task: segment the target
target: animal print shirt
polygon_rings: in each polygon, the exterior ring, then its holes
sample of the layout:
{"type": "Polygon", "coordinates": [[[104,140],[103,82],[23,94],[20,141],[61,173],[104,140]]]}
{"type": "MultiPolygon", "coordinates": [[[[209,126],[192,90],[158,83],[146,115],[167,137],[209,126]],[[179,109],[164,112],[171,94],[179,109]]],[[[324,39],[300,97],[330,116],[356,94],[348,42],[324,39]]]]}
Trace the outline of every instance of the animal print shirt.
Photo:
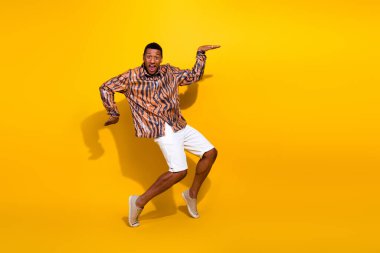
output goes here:
{"type": "Polygon", "coordinates": [[[179,102],[178,86],[188,85],[201,79],[204,71],[206,59],[205,53],[197,50],[195,66],[191,69],[182,70],[169,64],[160,65],[158,70],[154,75],[150,75],[144,67],[144,64],[112,78],[101,85],[99,89],[103,104],[109,115],[115,116],[119,116],[119,112],[114,99],[114,93],[117,92],[124,94],[128,101],[131,109],[136,137],[155,138],[163,136],[165,132],[165,122],[171,126],[175,132],[184,128],[187,123],[180,111],[179,102]]]}

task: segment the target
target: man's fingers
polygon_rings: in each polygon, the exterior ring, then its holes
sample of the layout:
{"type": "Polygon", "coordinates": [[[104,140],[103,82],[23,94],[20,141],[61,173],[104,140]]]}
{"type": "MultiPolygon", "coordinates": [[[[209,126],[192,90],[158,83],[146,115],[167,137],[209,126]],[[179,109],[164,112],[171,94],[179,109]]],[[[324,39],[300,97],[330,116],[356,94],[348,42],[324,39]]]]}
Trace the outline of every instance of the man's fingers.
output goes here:
{"type": "Polygon", "coordinates": [[[198,50],[203,51],[207,51],[213,49],[219,48],[222,46],[218,45],[202,45],[204,46],[200,46],[198,49],[198,50]]]}
{"type": "Polygon", "coordinates": [[[107,126],[111,124],[114,124],[118,122],[119,120],[119,118],[117,117],[112,117],[106,121],[104,125],[107,126]]]}
{"type": "Polygon", "coordinates": [[[108,121],[104,124],[106,126],[117,123],[112,121],[108,121]]]}

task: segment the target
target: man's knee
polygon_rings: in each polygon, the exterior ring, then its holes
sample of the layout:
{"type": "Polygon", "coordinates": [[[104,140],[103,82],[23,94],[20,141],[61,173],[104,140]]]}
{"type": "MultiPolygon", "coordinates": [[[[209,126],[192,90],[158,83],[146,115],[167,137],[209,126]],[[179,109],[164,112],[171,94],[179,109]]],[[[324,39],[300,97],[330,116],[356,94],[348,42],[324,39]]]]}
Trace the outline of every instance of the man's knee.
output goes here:
{"type": "Polygon", "coordinates": [[[210,159],[213,161],[215,161],[216,157],[217,159],[218,151],[215,149],[217,148],[214,148],[204,153],[203,157],[210,159]]]}
{"type": "Polygon", "coordinates": [[[187,169],[185,170],[176,172],[172,172],[173,174],[177,179],[179,181],[186,177],[187,173],[187,169]]]}

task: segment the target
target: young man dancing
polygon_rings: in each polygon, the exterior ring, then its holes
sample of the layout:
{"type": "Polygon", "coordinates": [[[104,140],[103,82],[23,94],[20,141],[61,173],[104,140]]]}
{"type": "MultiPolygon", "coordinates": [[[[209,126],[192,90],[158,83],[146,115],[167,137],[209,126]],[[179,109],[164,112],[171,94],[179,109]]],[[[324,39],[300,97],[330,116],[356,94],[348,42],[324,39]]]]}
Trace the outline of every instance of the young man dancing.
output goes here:
{"type": "Polygon", "coordinates": [[[163,54],[161,46],[156,43],[150,43],[144,49],[142,65],[112,78],[100,86],[100,93],[103,104],[110,116],[104,125],[116,124],[119,119],[119,112],[114,100],[114,92],[125,94],[131,109],[136,137],[153,138],[160,148],[169,167],[168,171],[164,173],[141,195],[130,195],[129,200],[129,217],[128,222],[131,227],[136,227],[140,225],[138,218],[144,207],[150,200],[183,179],[187,173],[187,165],[185,149],[201,158],[196,166],[196,173],[191,187],[182,193],[190,215],[194,218],[200,218],[197,209],[197,196],[202,184],[209,173],[217,155],[217,150],[200,132],[188,125],[181,113],[179,103],[178,86],[188,85],[201,79],[204,71],[206,59],[205,51],[221,47],[217,45],[210,45],[200,46],[197,51],[195,64],[192,69],[182,70],[168,64],[161,65],[163,54]]]}

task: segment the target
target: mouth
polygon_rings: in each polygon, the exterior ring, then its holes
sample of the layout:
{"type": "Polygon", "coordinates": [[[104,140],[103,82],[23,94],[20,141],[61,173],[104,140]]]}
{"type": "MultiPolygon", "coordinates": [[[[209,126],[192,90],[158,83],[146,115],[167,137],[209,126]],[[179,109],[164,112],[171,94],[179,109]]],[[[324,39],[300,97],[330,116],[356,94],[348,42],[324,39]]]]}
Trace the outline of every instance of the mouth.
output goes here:
{"type": "Polygon", "coordinates": [[[156,72],[157,68],[157,66],[155,65],[148,65],[148,70],[151,74],[152,73],[156,72]]]}

